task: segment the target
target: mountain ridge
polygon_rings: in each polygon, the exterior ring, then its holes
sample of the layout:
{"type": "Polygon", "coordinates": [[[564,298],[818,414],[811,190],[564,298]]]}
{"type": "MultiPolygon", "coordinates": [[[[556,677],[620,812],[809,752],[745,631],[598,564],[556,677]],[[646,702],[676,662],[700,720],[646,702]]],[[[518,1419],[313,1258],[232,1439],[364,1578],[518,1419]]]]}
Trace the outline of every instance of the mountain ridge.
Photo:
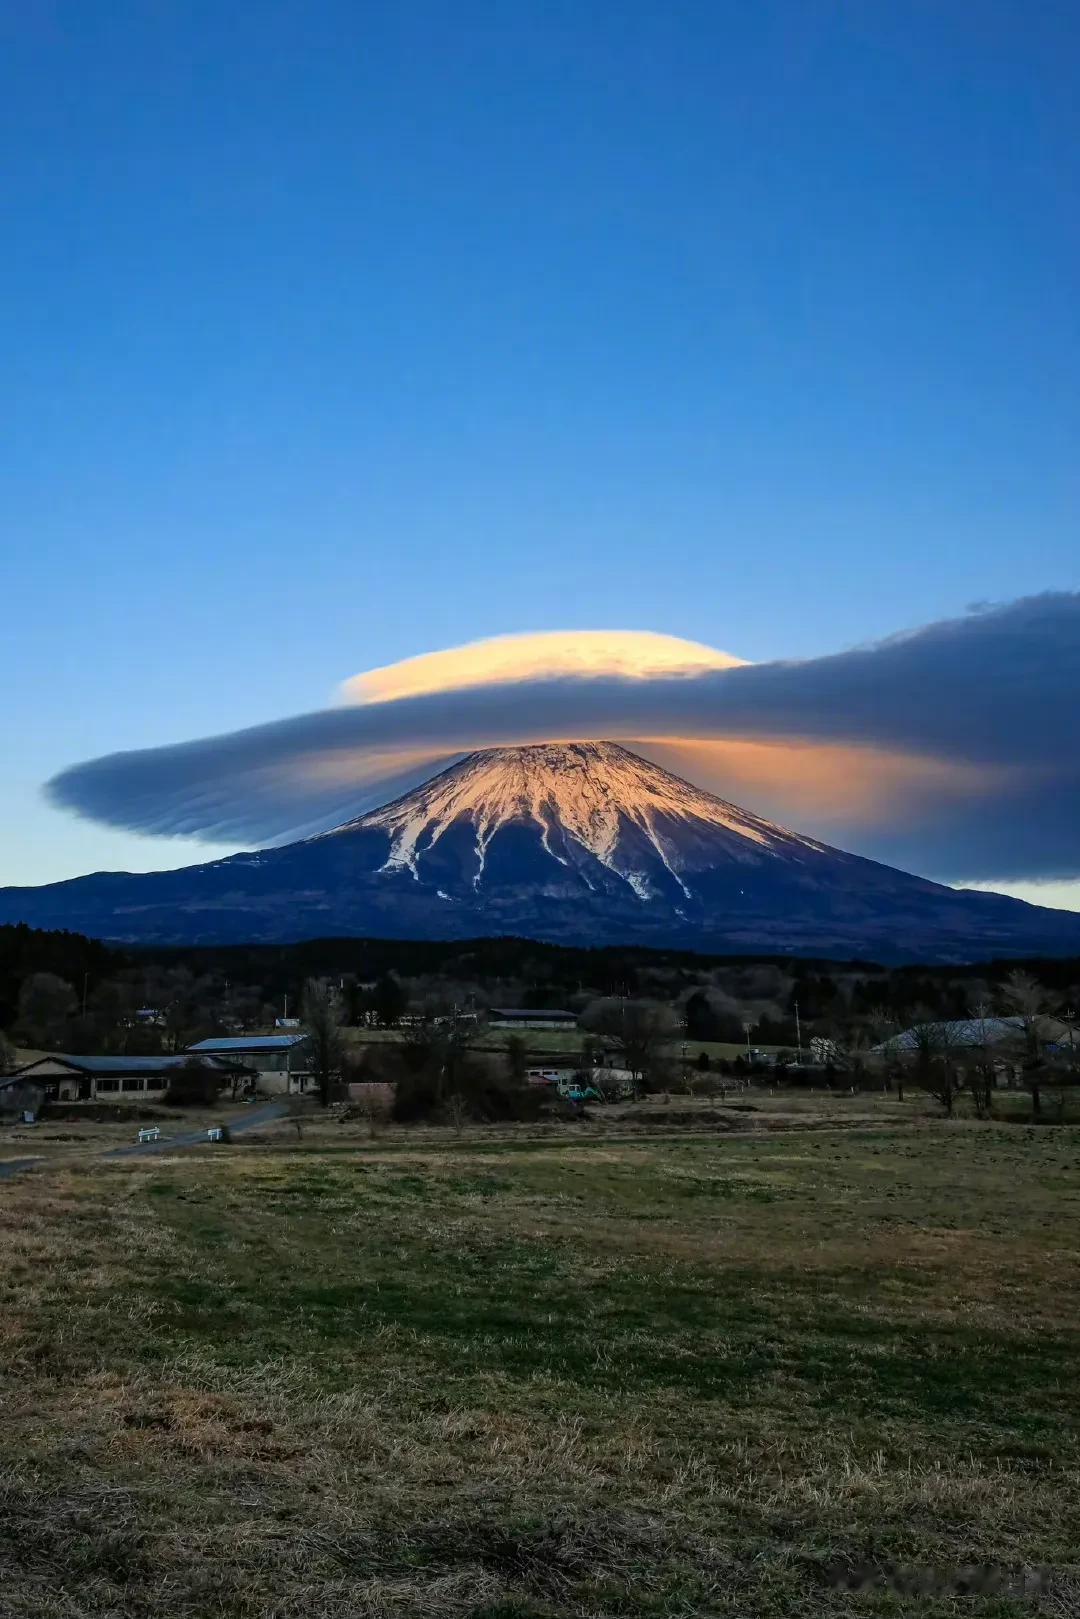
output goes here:
{"type": "Polygon", "coordinates": [[[956,890],[840,850],[785,828],[691,784],[613,742],[551,742],[476,751],[394,801],[299,842],[154,874],[100,873],[35,889],[0,889],[0,920],[70,928],[127,943],[283,942],[330,935],[428,939],[509,934],[575,944],[637,943],[723,952],[862,955],[882,960],[977,960],[991,955],[1080,953],[1080,917],[997,895],[956,890]]]}

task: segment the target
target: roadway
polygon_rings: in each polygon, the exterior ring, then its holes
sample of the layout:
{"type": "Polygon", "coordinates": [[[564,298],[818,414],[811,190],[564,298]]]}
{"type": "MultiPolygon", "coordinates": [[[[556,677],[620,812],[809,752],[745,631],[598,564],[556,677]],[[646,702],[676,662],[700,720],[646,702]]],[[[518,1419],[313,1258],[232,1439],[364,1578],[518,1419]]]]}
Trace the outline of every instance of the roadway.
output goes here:
{"type": "MultiPolygon", "coordinates": [[[[133,1144],[112,1149],[106,1153],[89,1156],[85,1162],[140,1156],[147,1156],[208,1143],[207,1132],[205,1125],[198,1129],[167,1136],[155,1142],[133,1144]]],[[[274,1102],[222,1121],[233,1136],[276,1121],[285,1116],[286,1108],[283,1102],[274,1102]]],[[[0,1180],[10,1178],[19,1173],[47,1166],[50,1161],[47,1157],[30,1157],[0,1161],[0,1180]]],[[[133,1121],[134,1127],[138,1129],[138,1121],[133,1121]]],[[[70,1165],[71,1160],[66,1158],[64,1162],[70,1165]]]]}

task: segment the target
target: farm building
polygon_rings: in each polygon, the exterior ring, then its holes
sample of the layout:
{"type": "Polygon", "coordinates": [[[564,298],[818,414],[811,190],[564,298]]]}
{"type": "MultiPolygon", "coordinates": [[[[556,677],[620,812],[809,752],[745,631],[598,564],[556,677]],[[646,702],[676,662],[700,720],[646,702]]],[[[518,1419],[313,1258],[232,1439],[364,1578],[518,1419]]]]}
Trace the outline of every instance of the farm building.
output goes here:
{"type": "Polygon", "coordinates": [[[200,1041],[188,1048],[188,1055],[211,1057],[227,1065],[238,1063],[254,1070],[255,1082],[260,1090],[270,1094],[296,1094],[305,1092],[311,1080],[310,1038],[303,1032],[262,1036],[219,1037],[200,1041]]]}
{"type": "MultiPolygon", "coordinates": [[[[136,1056],[53,1054],[42,1057],[16,1071],[4,1082],[19,1081],[39,1087],[45,1100],[58,1102],[132,1099],[162,1096],[168,1088],[171,1072],[193,1060],[187,1053],[164,1056],[136,1056]]],[[[209,1065],[219,1072],[223,1084],[234,1076],[235,1067],[209,1059],[209,1065]]]]}
{"type": "MultiPolygon", "coordinates": [[[[1023,1043],[1026,1037],[1025,1019],[1018,1016],[991,1016],[949,1021],[930,1022],[909,1028],[874,1047],[874,1054],[900,1055],[914,1053],[924,1046],[946,1049],[971,1049],[1023,1043]]],[[[1072,1043],[1073,1031],[1064,1020],[1047,1015],[1037,1017],[1033,1024],[1032,1033],[1037,1044],[1044,1049],[1064,1049],[1072,1043]]]]}
{"type": "Polygon", "coordinates": [[[544,1029],[576,1029],[578,1020],[576,1013],[565,1009],[503,1008],[490,1008],[488,1012],[488,1025],[493,1028],[544,1029]]]}

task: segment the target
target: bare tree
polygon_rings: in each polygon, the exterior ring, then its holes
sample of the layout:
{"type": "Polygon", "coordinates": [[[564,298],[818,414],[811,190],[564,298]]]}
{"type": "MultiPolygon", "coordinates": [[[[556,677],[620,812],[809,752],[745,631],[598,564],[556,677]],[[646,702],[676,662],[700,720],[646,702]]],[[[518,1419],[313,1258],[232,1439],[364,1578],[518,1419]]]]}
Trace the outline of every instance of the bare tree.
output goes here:
{"type": "Polygon", "coordinates": [[[600,1036],[620,1054],[624,1067],[630,1072],[635,1089],[656,1089],[663,1083],[671,1045],[678,1031],[678,1022],[671,1008],[665,1004],[649,1000],[610,999],[594,1002],[582,1016],[583,1027],[600,1036]]]}
{"type": "Polygon", "coordinates": [[[1080,1043],[1077,1039],[1077,1005],[1080,1001],[1080,989],[1073,985],[1068,992],[1065,1005],[1059,1015],[1067,1030],[1067,1042],[1064,1054],[1066,1058],[1068,1070],[1075,1083],[1078,1074],[1078,1063],[1080,1063],[1080,1043]]]}
{"type": "Polygon", "coordinates": [[[340,1080],[345,1051],[341,1023],[341,1010],[337,997],[328,985],[310,979],[305,986],[302,1001],[302,1021],[309,1039],[311,1068],[322,1105],[328,1105],[340,1080]]]}
{"type": "Polygon", "coordinates": [[[409,1053],[414,1070],[427,1072],[434,1085],[436,1103],[461,1090],[463,1078],[469,1068],[476,1031],[476,1024],[458,1015],[457,1008],[448,1012],[430,1009],[418,1018],[407,1032],[403,1044],[403,1050],[409,1053]]]}
{"type": "Polygon", "coordinates": [[[505,1051],[505,1069],[507,1078],[513,1085],[525,1085],[527,1075],[527,1045],[520,1035],[512,1034],[507,1039],[505,1051]]]}
{"type": "Polygon", "coordinates": [[[363,1092],[357,1105],[359,1111],[367,1124],[369,1138],[375,1139],[388,1118],[389,1109],[386,1098],[375,1094],[374,1087],[368,1084],[363,1087],[363,1092]]]}
{"type": "Polygon", "coordinates": [[[874,1006],[864,1015],[861,1027],[868,1045],[861,1055],[866,1072],[879,1080],[883,1091],[890,1092],[895,1083],[898,1099],[904,1101],[904,1079],[907,1055],[897,1043],[898,1024],[896,1014],[887,1006],[879,1004],[874,1006]]]}
{"type": "Polygon", "coordinates": [[[1045,990],[1032,975],[1015,969],[1006,978],[1000,987],[1000,997],[1009,1015],[1018,1018],[1030,1055],[1038,1055],[1040,1034],[1043,1020],[1049,1009],[1048,997],[1045,990]]]}
{"type": "Polygon", "coordinates": [[[230,1086],[230,1100],[235,1103],[243,1090],[253,1083],[251,1073],[242,1065],[237,1063],[232,1066],[229,1080],[230,1086]]]}
{"type": "Polygon", "coordinates": [[[952,1117],[957,1097],[963,1089],[964,1078],[956,1032],[951,1023],[933,1020],[923,1016],[912,1025],[911,1043],[905,1050],[916,1083],[942,1105],[947,1117],[952,1117]]]}
{"type": "Polygon", "coordinates": [[[285,1101],[286,1116],[293,1127],[298,1141],[303,1138],[303,1133],[305,1113],[303,1100],[298,1096],[286,1096],[285,1101]]]}
{"type": "MultiPolygon", "coordinates": [[[[848,1077],[853,1088],[862,1089],[870,1074],[877,1077],[882,1068],[873,1049],[871,1037],[863,1025],[850,1019],[844,1029],[833,1041],[833,1063],[848,1077]]],[[[882,1089],[886,1088],[886,1082],[882,1077],[882,1089]]]]}
{"type": "Polygon", "coordinates": [[[464,1125],[469,1115],[468,1101],[460,1091],[454,1091],[447,1098],[444,1104],[444,1112],[456,1135],[460,1136],[463,1132],[464,1125]]]}
{"type": "Polygon", "coordinates": [[[902,1069],[898,1069],[895,1047],[892,1043],[898,1030],[897,1016],[889,1006],[877,1002],[863,1015],[862,1026],[868,1045],[864,1058],[867,1071],[880,1079],[882,1090],[891,1091],[894,1079],[898,1085],[899,1100],[903,1100],[903,1080],[902,1069]]]}
{"type": "Polygon", "coordinates": [[[1007,1014],[1017,1020],[1016,1033],[1006,1041],[1006,1049],[1018,1066],[1022,1082],[1031,1095],[1033,1118],[1041,1117],[1041,1090],[1044,1079],[1048,1077],[1043,1048],[1045,1033],[1045,1019],[1049,1006],[1046,991],[1031,974],[1015,970],[1009,974],[1000,987],[1000,997],[1007,1014]]]}
{"type": "Polygon", "coordinates": [[[967,1086],[978,1118],[991,1117],[995,1072],[995,1055],[989,1039],[989,1022],[992,1010],[986,1000],[979,998],[973,1006],[971,1024],[973,1041],[962,1054],[962,1062],[966,1075],[967,1086]]]}

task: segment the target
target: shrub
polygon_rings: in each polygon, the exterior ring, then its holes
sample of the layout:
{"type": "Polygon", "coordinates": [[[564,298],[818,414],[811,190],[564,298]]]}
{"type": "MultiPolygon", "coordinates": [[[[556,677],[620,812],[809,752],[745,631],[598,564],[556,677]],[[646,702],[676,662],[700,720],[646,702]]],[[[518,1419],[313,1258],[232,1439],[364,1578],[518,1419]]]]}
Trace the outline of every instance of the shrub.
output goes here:
{"type": "Polygon", "coordinates": [[[221,1086],[221,1072],[209,1065],[195,1058],[169,1071],[169,1085],[164,1099],[167,1105],[174,1107],[208,1106],[216,1104],[221,1086]]]}
{"type": "Polygon", "coordinates": [[[459,1124],[466,1119],[478,1122],[499,1122],[539,1119],[548,1100],[539,1088],[516,1083],[503,1072],[478,1057],[470,1056],[458,1063],[450,1075],[436,1067],[413,1068],[406,1062],[401,1065],[396,1084],[392,1117],[399,1122],[434,1120],[459,1124]]]}

